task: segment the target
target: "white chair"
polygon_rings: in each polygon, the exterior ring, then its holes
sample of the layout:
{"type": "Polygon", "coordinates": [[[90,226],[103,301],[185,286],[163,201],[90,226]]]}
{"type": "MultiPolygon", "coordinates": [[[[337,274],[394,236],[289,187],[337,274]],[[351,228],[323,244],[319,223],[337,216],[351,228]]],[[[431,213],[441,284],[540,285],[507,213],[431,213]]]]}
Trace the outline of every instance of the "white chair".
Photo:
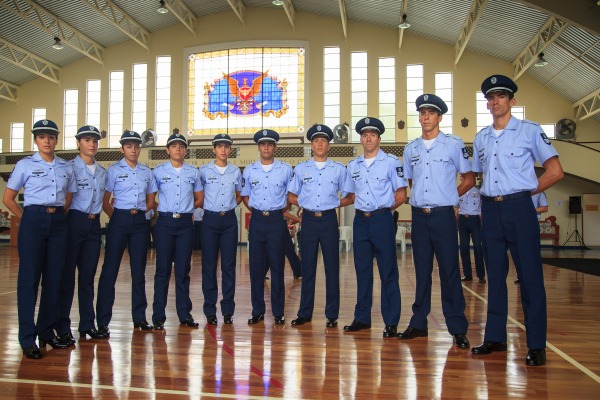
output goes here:
{"type": "Polygon", "coordinates": [[[401,251],[402,253],[406,252],[406,227],[400,226],[399,226],[397,231],[396,234],[396,243],[400,242],[401,244],[401,251]]]}
{"type": "Polygon", "coordinates": [[[350,226],[340,226],[339,229],[340,236],[339,239],[339,250],[341,253],[343,244],[345,243],[346,247],[346,252],[349,252],[352,240],[353,232],[353,228],[350,226]]]}

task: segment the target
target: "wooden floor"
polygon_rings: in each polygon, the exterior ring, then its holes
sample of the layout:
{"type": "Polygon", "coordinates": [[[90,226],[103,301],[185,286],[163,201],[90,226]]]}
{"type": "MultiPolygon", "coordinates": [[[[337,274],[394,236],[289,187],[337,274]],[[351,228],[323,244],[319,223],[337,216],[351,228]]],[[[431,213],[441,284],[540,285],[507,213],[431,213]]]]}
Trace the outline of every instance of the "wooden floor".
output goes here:
{"type": "MultiPolygon", "coordinates": [[[[199,330],[179,326],[174,307],[174,288],[171,282],[166,329],[161,332],[146,333],[133,330],[130,315],[130,277],[128,265],[124,263],[117,284],[117,297],[109,340],[80,340],[73,350],[46,350],[42,360],[29,360],[23,357],[18,342],[16,291],[18,257],[15,249],[0,243],[0,319],[3,332],[0,347],[0,399],[50,398],[69,399],[170,399],[223,397],[228,398],[396,398],[505,398],[510,397],[561,398],[597,398],[600,388],[600,278],[545,265],[546,288],[548,297],[548,364],[544,367],[527,367],[523,361],[527,351],[518,286],[513,284],[514,267],[509,274],[509,340],[507,352],[475,357],[469,351],[455,348],[445,326],[440,304],[439,279],[434,273],[433,309],[429,319],[429,337],[405,341],[382,339],[383,324],[379,310],[379,279],[374,281],[373,329],[345,335],[341,326],[352,321],[356,283],[351,252],[342,252],[340,328],[325,329],[324,306],[324,274],[320,265],[317,281],[316,309],[312,323],[296,328],[290,325],[299,304],[301,281],[293,280],[290,269],[286,266],[286,326],[274,326],[267,295],[271,286],[266,285],[267,313],[264,324],[249,326],[245,321],[251,313],[247,248],[240,246],[238,256],[237,306],[233,325],[204,326],[200,275],[201,253],[194,252],[192,270],[193,315],[203,323],[199,330]]],[[[486,316],[486,285],[470,282],[463,285],[470,325],[468,335],[472,345],[481,343],[486,316]]],[[[404,329],[409,321],[415,285],[414,266],[409,246],[407,254],[398,252],[403,307],[399,329],[404,329]]],[[[599,257],[600,250],[543,250],[545,256],[572,257],[599,257]]],[[[151,250],[147,271],[147,293],[150,305],[146,315],[150,321],[153,290],[154,254],[151,250]]],[[[72,313],[75,332],[78,315],[76,298],[72,313]]]]}

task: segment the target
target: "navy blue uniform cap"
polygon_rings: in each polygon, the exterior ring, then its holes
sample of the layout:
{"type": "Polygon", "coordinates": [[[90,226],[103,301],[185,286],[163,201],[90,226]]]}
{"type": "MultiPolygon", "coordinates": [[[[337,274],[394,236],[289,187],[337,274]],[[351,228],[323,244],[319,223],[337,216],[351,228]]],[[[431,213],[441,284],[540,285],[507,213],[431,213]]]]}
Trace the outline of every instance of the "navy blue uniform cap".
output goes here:
{"type": "Polygon", "coordinates": [[[279,134],[275,131],[271,129],[263,129],[256,132],[253,139],[254,139],[255,143],[259,143],[267,141],[270,142],[277,143],[279,140],[279,134]]]}
{"type": "Polygon", "coordinates": [[[233,142],[230,136],[227,134],[221,133],[223,134],[219,134],[215,135],[212,141],[212,144],[215,145],[222,143],[227,144],[232,144],[233,142]]]}
{"type": "Polygon", "coordinates": [[[80,139],[80,138],[88,136],[91,137],[96,138],[99,140],[101,139],[101,135],[98,129],[99,128],[97,128],[93,126],[87,125],[79,128],[75,136],[76,139],[80,139]]]}
{"type": "Polygon", "coordinates": [[[315,124],[307,131],[307,135],[306,136],[309,141],[311,141],[315,138],[320,136],[322,137],[326,137],[330,142],[333,138],[333,131],[326,125],[321,125],[315,124]]]}
{"type": "Polygon", "coordinates": [[[418,97],[415,102],[417,110],[418,112],[422,108],[431,108],[435,109],[441,113],[441,114],[445,114],[448,110],[446,103],[440,97],[433,94],[423,94],[418,97]]]}
{"type": "Polygon", "coordinates": [[[134,131],[125,130],[120,139],[119,142],[121,144],[128,142],[142,143],[142,140],[140,134],[134,131]]]}
{"type": "Polygon", "coordinates": [[[491,92],[502,91],[507,92],[512,94],[517,93],[518,87],[512,79],[506,76],[502,75],[492,75],[484,80],[481,86],[481,90],[485,97],[491,92]]]}
{"type": "Polygon", "coordinates": [[[32,130],[33,135],[40,134],[51,134],[57,136],[59,132],[58,128],[55,122],[50,120],[44,119],[38,121],[34,123],[32,130]]]}
{"type": "Polygon", "coordinates": [[[356,132],[360,134],[363,130],[373,130],[377,131],[379,135],[383,134],[385,130],[384,124],[378,119],[373,117],[367,117],[358,121],[355,127],[356,132]]]}
{"type": "Polygon", "coordinates": [[[173,133],[175,134],[170,135],[167,141],[166,145],[167,147],[171,144],[178,141],[183,143],[187,149],[188,146],[187,139],[182,135],[178,133],[173,133]]]}

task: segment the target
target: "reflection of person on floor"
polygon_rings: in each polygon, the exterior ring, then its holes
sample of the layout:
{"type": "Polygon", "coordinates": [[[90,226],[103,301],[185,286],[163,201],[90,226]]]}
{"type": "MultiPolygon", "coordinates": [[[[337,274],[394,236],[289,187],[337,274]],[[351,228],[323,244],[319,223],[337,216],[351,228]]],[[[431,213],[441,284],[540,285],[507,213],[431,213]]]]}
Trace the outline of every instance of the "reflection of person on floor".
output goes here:
{"type": "MultiPolygon", "coordinates": [[[[292,238],[294,234],[295,230],[294,224],[298,223],[302,220],[298,216],[291,214],[288,210],[282,215],[286,218],[287,226],[283,233],[284,237],[284,246],[285,256],[290,264],[293,272],[294,279],[300,279],[302,275],[301,268],[301,261],[296,252],[292,238]]],[[[265,279],[269,279],[266,275],[270,269],[269,260],[267,259],[265,271],[265,279]]]]}

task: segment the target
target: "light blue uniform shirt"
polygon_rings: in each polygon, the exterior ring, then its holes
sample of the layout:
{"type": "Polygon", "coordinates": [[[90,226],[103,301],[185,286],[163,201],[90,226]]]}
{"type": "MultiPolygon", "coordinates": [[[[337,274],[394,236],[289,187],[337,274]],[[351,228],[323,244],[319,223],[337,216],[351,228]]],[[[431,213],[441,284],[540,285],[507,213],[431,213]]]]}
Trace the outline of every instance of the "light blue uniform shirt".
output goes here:
{"type": "Polygon", "coordinates": [[[279,210],[284,208],[287,204],[287,188],[292,175],[292,166],[274,159],[273,167],[269,172],[265,172],[262,167],[260,159],[245,168],[243,174],[241,196],[249,196],[248,205],[253,209],[264,211],[279,210]]]}
{"type": "Polygon", "coordinates": [[[481,193],[486,196],[505,195],[523,191],[532,191],[538,188],[538,181],[534,168],[536,159],[542,165],[551,157],[558,156],[557,152],[538,124],[525,120],[521,121],[513,116],[506,127],[500,135],[496,138],[491,125],[483,129],[476,135],[473,146],[473,172],[483,172],[484,176],[481,193]]]}
{"type": "Polygon", "coordinates": [[[77,188],[74,174],[71,163],[65,160],[55,156],[53,161],[50,163],[45,162],[41,157],[37,151],[34,155],[23,158],[16,165],[8,181],[7,187],[18,192],[24,186],[24,207],[31,205],[56,206],[64,206],[67,192],[72,193],[76,192],[77,188]]]}
{"type": "Polygon", "coordinates": [[[418,138],[407,145],[403,151],[405,179],[412,179],[412,186],[410,198],[410,204],[416,207],[425,208],[458,205],[458,194],[456,182],[457,173],[463,174],[471,171],[471,165],[468,154],[463,142],[459,137],[445,134],[441,130],[431,147],[427,149],[422,138],[418,138]]]}
{"type": "Polygon", "coordinates": [[[73,196],[70,209],[80,211],[89,214],[100,214],[102,211],[102,205],[105,188],[107,172],[105,168],[95,162],[95,173],[91,172],[79,155],[71,162],[77,184],[77,191],[73,196]]]}
{"type": "MultiPolygon", "coordinates": [[[[533,203],[535,208],[543,207],[548,205],[545,193],[541,192],[542,193],[537,193],[531,196],[532,200],[533,203]]],[[[542,215],[539,212],[537,215],[538,220],[541,220],[542,215]]]]}
{"type": "Polygon", "coordinates": [[[137,209],[146,211],[146,195],[157,192],[158,188],[154,177],[150,168],[138,162],[135,168],[130,168],[124,159],[108,167],[106,185],[106,191],[111,192],[114,198],[114,208],[121,209],[137,209]]]}
{"type": "Polygon", "coordinates": [[[348,164],[347,171],[347,177],[344,186],[344,193],[355,193],[355,208],[362,211],[368,212],[376,210],[381,208],[392,207],[395,203],[394,195],[397,190],[407,186],[400,160],[396,156],[383,152],[380,148],[372,164],[368,167],[366,166],[364,156],[362,155],[353,160],[348,164]]]}
{"type": "Polygon", "coordinates": [[[157,211],[161,212],[184,213],[193,213],[194,209],[194,193],[199,192],[203,190],[198,169],[190,165],[184,163],[178,173],[169,161],[168,161],[157,166],[153,171],[158,188],[159,203],[157,211]]]}
{"type": "Polygon", "coordinates": [[[474,186],[466,193],[459,197],[458,213],[464,215],[481,215],[481,198],[480,191],[478,187],[474,186]]]}
{"type": "Polygon", "coordinates": [[[236,192],[241,192],[242,188],[242,178],[240,170],[238,167],[228,163],[223,174],[217,169],[214,161],[199,168],[201,181],[204,188],[204,209],[214,212],[223,212],[236,208],[237,204],[236,199],[236,192]]]}
{"type": "Polygon", "coordinates": [[[294,170],[294,174],[288,188],[288,191],[298,196],[298,202],[300,207],[313,211],[324,211],[339,207],[340,203],[339,192],[344,198],[348,193],[343,191],[347,175],[346,168],[340,163],[327,159],[323,168],[319,170],[313,158],[297,165],[294,170]]]}

